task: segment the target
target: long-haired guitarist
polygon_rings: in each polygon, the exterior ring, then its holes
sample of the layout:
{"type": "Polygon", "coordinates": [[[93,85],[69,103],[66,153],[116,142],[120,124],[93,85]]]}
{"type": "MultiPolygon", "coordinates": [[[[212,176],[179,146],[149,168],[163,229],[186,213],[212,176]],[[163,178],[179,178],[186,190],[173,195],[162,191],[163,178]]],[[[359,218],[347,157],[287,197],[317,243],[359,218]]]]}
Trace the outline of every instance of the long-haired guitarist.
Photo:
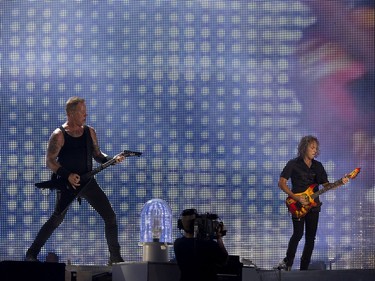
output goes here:
{"type": "MultiPolygon", "coordinates": [[[[309,135],[301,138],[298,147],[298,156],[288,161],[281,173],[278,185],[280,189],[288,195],[290,199],[295,201],[303,209],[304,205],[308,211],[304,216],[296,217],[292,216],[293,228],[293,233],[290,239],[286,253],[286,257],[282,259],[276,268],[280,269],[291,270],[299,242],[303,236],[305,227],[305,243],[300,263],[300,270],[307,270],[309,266],[314,246],[318,225],[319,215],[321,203],[320,204],[319,197],[315,198],[315,206],[308,208],[310,203],[309,199],[304,196],[298,194],[303,192],[310,186],[314,186],[314,192],[318,190],[318,185],[329,186],[327,173],[321,162],[314,159],[319,155],[319,140],[314,136],[309,135]],[[293,187],[290,189],[287,184],[289,178],[293,187]]],[[[342,184],[346,183],[350,180],[346,177],[341,178],[342,184]]]]}
{"type": "MultiPolygon", "coordinates": [[[[84,198],[99,214],[103,218],[105,225],[105,235],[110,253],[109,262],[114,263],[123,262],[120,252],[120,246],[118,240],[118,229],[116,216],[107,197],[94,178],[92,178],[87,182],[81,182],[80,175],[91,171],[93,159],[100,163],[104,163],[111,159],[100,150],[95,130],[91,127],[85,125],[87,116],[85,100],[78,97],[70,97],[66,103],[66,111],[67,121],[52,133],[48,142],[46,157],[46,165],[53,172],[55,177],[65,179],[67,188],[57,190],[56,201],[54,212],[41,228],[31,246],[27,251],[25,261],[38,261],[37,257],[41,249],[57,227],[61,224],[66,214],[69,205],[74,199],[74,191],[86,186],[80,195],[80,198],[84,198]]],[[[124,160],[124,156],[120,155],[115,157],[115,164],[124,160]]]]}

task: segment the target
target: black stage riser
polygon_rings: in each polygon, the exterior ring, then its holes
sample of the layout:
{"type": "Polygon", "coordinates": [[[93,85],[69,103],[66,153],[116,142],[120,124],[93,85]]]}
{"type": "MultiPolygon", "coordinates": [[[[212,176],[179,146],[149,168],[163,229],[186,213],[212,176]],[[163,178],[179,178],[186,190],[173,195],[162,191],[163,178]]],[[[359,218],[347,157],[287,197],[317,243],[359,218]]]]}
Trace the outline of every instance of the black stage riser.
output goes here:
{"type": "Polygon", "coordinates": [[[2,261],[0,264],[0,280],[3,281],[65,281],[65,264],[59,263],[48,263],[34,262],[12,261],[2,261]]]}
{"type": "MultiPolygon", "coordinates": [[[[289,272],[274,270],[257,270],[253,268],[243,268],[242,275],[237,277],[221,276],[221,281],[235,281],[239,280],[244,281],[330,281],[375,281],[375,269],[370,269],[362,270],[358,269],[346,270],[314,270],[302,271],[294,270],[289,272]]],[[[0,281],[65,281],[66,267],[64,263],[46,263],[34,262],[12,261],[2,261],[0,264],[0,281]]],[[[178,281],[179,273],[176,265],[166,264],[143,264],[145,263],[135,264],[127,264],[117,265],[112,268],[114,271],[114,277],[109,274],[105,276],[97,276],[99,280],[110,280],[112,276],[112,281],[150,281],[164,281],[169,280],[178,281]],[[145,271],[142,267],[146,266],[149,269],[145,271]],[[150,275],[145,273],[149,271],[150,275]],[[132,272],[133,276],[129,278],[132,272]]]]}
{"type": "MultiPolygon", "coordinates": [[[[352,270],[316,270],[300,271],[296,270],[288,272],[282,271],[258,271],[259,281],[318,281],[375,281],[375,270],[358,270],[354,269],[352,270]]],[[[243,281],[252,281],[255,279],[243,279],[243,281]]]]}

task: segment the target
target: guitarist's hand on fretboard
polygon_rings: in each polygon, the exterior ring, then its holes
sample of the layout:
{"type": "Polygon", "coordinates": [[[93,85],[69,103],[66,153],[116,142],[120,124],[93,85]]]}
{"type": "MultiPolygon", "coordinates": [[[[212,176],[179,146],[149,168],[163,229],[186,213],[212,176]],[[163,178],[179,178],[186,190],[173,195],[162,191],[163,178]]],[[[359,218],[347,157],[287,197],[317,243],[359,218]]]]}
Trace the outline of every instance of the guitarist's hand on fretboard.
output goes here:
{"type": "Polygon", "coordinates": [[[115,156],[114,159],[116,160],[115,164],[122,162],[125,160],[125,156],[121,154],[119,154],[115,156]]]}
{"type": "Polygon", "coordinates": [[[342,185],[344,185],[349,182],[350,178],[350,175],[348,174],[347,173],[344,177],[339,180],[338,180],[333,183],[329,183],[323,184],[324,187],[328,186],[330,190],[331,189],[335,189],[342,185]]]}
{"type": "Polygon", "coordinates": [[[349,182],[349,175],[345,175],[341,180],[342,180],[343,184],[345,184],[349,182]]]}

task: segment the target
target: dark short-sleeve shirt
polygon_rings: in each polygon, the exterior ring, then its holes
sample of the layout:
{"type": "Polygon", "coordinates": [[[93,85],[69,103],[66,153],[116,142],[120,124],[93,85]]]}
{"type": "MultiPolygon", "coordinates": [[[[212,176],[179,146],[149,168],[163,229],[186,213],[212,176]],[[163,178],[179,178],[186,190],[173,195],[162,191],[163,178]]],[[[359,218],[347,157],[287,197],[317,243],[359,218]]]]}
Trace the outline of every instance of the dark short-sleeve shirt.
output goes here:
{"type": "Polygon", "coordinates": [[[293,193],[299,193],[303,192],[310,186],[314,184],[318,184],[314,189],[315,193],[318,189],[318,185],[320,185],[328,182],[328,177],[326,172],[322,164],[313,158],[311,167],[308,167],[304,161],[301,157],[296,157],[298,158],[291,159],[286,165],[282,171],[280,176],[288,180],[290,179],[292,184],[292,189],[291,189],[293,193]]]}

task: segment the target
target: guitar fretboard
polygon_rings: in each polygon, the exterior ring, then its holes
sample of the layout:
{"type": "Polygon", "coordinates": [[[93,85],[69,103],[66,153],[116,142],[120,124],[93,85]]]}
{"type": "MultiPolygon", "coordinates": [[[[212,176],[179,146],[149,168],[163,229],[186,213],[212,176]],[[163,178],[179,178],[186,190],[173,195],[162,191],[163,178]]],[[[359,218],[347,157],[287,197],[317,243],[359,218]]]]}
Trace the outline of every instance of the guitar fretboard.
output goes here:
{"type": "Polygon", "coordinates": [[[340,186],[344,184],[341,178],[340,180],[338,180],[333,183],[329,183],[321,189],[316,192],[312,195],[311,194],[311,198],[315,199],[315,198],[329,190],[340,186]]]}
{"type": "Polygon", "coordinates": [[[86,181],[103,170],[116,163],[116,157],[121,155],[127,157],[132,156],[136,156],[138,157],[142,155],[142,153],[140,152],[135,152],[126,150],[121,153],[115,156],[111,159],[101,165],[97,167],[91,171],[81,176],[81,179],[83,182],[86,181]]]}

